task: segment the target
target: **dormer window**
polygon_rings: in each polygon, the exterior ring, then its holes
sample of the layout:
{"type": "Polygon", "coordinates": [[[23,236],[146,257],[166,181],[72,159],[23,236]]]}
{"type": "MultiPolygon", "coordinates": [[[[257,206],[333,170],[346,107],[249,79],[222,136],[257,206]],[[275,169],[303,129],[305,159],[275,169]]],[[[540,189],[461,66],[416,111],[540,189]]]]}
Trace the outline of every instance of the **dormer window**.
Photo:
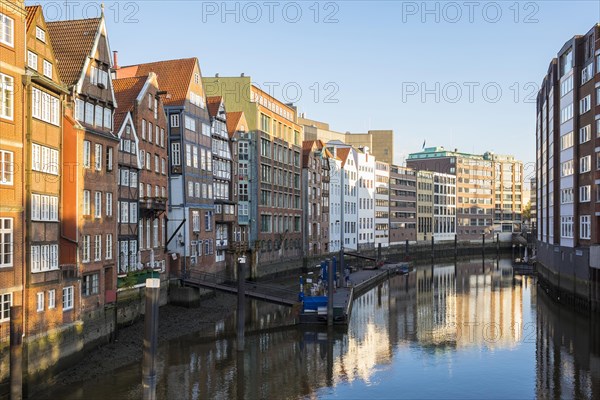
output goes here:
{"type": "Polygon", "coordinates": [[[46,32],[42,29],[40,27],[36,26],[36,38],[41,41],[45,43],[46,41],[46,32]]]}

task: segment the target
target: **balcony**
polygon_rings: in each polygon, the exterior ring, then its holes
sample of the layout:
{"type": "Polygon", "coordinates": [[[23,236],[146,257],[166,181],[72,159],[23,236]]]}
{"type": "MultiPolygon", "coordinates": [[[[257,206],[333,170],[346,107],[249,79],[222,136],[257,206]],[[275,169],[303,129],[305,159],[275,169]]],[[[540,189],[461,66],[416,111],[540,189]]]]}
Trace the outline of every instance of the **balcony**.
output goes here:
{"type": "Polygon", "coordinates": [[[229,240],[225,238],[226,239],[217,239],[215,242],[217,250],[225,250],[229,248],[229,240]]]}
{"type": "Polygon", "coordinates": [[[140,200],[139,205],[139,209],[141,214],[157,214],[166,211],[166,199],[158,197],[146,197],[140,200]]]}
{"type": "Polygon", "coordinates": [[[229,241],[228,250],[232,252],[237,252],[241,253],[249,251],[249,243],[246,241],[229,241]]]}
{"type": "Polygon", "coordinates": [[[237,216],[234,214],[230,213],[226,213],[223,206],[223,210],[219,213],[215,213],[214,217],[216,223],[232,223],[236,222],[237,216]]]}
{"type": "Polygon", "coordinates": [[[66,282],[69,281],[80,279],[79,270],[75,264],[63,264],[59,266],[62,273],[62,281],[66,282]]]}

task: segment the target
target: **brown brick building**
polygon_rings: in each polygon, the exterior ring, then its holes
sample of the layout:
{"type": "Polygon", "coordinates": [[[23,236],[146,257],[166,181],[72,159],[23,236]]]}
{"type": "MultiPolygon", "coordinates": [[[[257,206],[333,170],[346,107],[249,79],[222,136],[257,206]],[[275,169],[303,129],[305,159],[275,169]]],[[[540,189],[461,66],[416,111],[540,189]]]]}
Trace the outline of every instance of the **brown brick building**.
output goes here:
{"type": "MultiPolygon", "coordinates": [[[[23,305],[23,288],[26,251],[24,253],[24,222],[26,218],[24,204],[24,145],[25,137],[23,127],[23,92],[20,80],[24,74],[26,47],[25,39],[26,11],[23,1],[1,1],[0,2],[0,157],[0,341],[9,341],[10,305],[23,305]]],[[[8,378],[8,356],[2,360],[0,378],[8,378]]]]}
{"type": "MultiPolygon", "coordinates": [[[[63,173],[62,187],[63,197],[60,263],[74,265],[81,284],[73,284],[71,289],[73,300],[72,317],[64,309],[64,320],[75,320],[77,316],[77,305],[81,306],[81,316],[84,321],[110,321],[109,312],[105,305],[114,303],[116,299],[116,246],[117,232],[116,198],[118,194],[116,161],[119,141],[113,131],[113,112],[117,105],[115,100],[110,73],[112,66],[104,16],[100,18],[52,22],[47,24],[48,31],[55,53],[58,73],[69,90],[69,105],[65,110],[63,144],[63,173]]],[[[114,324],[108,322],[90,335],[90,339],[106,337],[114,328],[114,324]]]]}
{"type": "Polygon", "coordinates": [[[161,96],[166,93],[160,91],[156,74],[152,73],[148,75],[114,80],[115,93],[119,107],[115,115],[115,127],[121,142],[119,149],[119,224],[119,275],[145,268],[165,272],[167,264],[166,250],[166,225],[168,198],[168,163],[166,119],[161,96]]]}
{"type": "Polygon", "coordinates": [[[72,312],[67,310],[76,308],[74,303],[75,285],[79,284],[73,273],[74,265],[59,266],[61,223],[61,196],[63,112],[67,90],[60,80],[50,37],[48,33],[41,6],[27,7],[27,63],[23,92],[26,93],[24,126],[25,136],[25,176],[26,232],[25,239],[27,280],[26,315],[26,335],[33,335],[59,328],[66,322],[70,322],[72,312]]]}

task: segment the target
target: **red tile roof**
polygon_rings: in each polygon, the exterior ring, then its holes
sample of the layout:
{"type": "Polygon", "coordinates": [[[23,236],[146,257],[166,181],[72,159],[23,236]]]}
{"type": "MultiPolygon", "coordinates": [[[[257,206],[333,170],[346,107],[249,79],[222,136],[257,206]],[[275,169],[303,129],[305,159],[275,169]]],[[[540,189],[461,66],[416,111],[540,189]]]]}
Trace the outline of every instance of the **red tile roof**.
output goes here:
{"type": "Polygon", "coordinates": [[[206,101],[207,107],[210,117],[215,117],[218,113],[222,100],[222,96],[210,96],[212,97],[207,97],[206,101]]]}
{"type": "Polygon", "coordinates": [[[87,58],[91,53],[100,24],[101,18],[92,18],[94,19],[71,20],[51,22],[46,23],[51,39],[56,59],[60,77],[66,85],[70,86],[75,85],[78,81],[87,58]]]}
{"type": "Polygon", "coordinates": [[[241,119],[244,114],[242,111],[238,111],[234,112],[226,112],[226,122],[227,130],[228,132],[230,137],[233,137],[238,128],[239,123],[241,119]]]}
{"type": "Polygon", "coordinates": [[[336,154],[338,158],[342,160],[342,167],[346,165],[345,164],[347,160],[350,153],[351,148],[349,147],[345,148],[339,148],[336,150],[336,154]]]}
{"type": "Polygon", "coordinates": [[[33,22],[35,18],[37,11],[41,9],[41,5],[35,5],[33,6],[27,6],[25,7],[27,12],[26,21],[27,32],[28,31],[29,31],[32,26],[34,26],[33,22]]]}
{"type": "Polygon", "coordinates": [[[113,80],[113,86],[116,99],[119,106],[116,110],[114,117],[114,131],[117,132],[120,130],[122,124],[126,117],[127,113],[134,110],[135,102],[145,83],[148,77],[139,76],[141,77],[133,77],[113,80]]]}
{"type": "Polygon", "coordinates": [[[197,58],[193,58],[161,61],[122,67],[116,71],[118,78],[124,78],[138,76],[146,76],[151,72],[156,73],[160,88],[169,94],[171,98],[164,98],[163,104],[167,106],[176,106],[183,105],[187,97],[187,93],[193,76],[195,66],[198,62],[197,58]]]}

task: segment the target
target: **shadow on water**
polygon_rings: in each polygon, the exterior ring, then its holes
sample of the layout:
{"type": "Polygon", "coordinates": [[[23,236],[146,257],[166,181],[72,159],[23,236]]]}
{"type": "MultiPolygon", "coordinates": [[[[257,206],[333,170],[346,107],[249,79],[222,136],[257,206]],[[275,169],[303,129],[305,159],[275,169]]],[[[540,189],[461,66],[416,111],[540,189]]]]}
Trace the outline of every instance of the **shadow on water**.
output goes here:
{"type": "MultiPolygon", "coordinates": [[[[365,293],[354,302],[352,318],[347,330],[307,327],[282,328],[290,317],[289,308],[256,302],[247,303],[247,334],[245,352],[237,352],[235,344],[235,316],[215,326],[215,338],[199,338],[193,335],[161,344],[158,353],[156,399],[359,398],[577,398],[600,398],[599,353],[600,341],[598,323],[551,302],[543,292],[538,295],[535,278],[514,276],[509,260],[479,260],[419,267],[406,276],[397,276],[365,293]]],[[[141,399],[141,365],[135,364],[46,395],[60,399],[101,398],[141,399]]]]}

